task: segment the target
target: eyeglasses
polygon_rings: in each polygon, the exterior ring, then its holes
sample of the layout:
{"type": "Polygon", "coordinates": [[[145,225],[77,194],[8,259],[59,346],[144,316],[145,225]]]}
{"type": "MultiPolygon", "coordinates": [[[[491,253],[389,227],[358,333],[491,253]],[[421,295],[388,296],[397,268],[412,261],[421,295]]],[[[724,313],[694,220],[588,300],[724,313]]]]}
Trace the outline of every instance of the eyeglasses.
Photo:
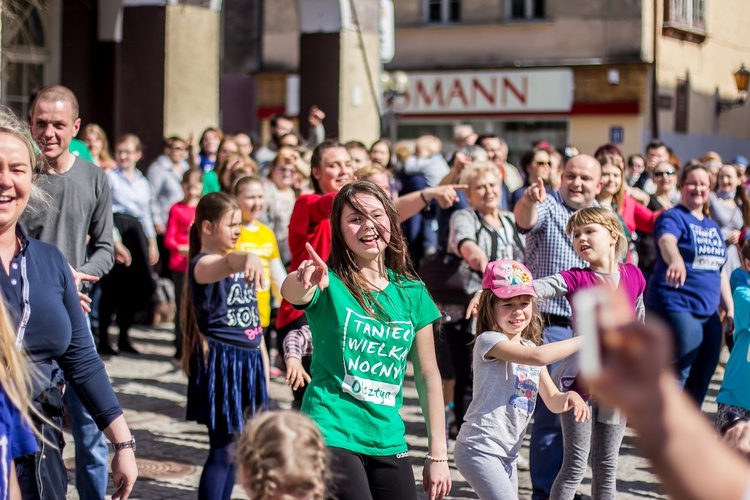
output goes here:
{"type": "Polygon", "coordinates": [[[542,166],[546,165],[547,166],[551,166],[551,161],[534,161],[534,164],[537,165],[542,166]]]}
{"type": "Polygon", "coordinates": [[[656,178],[660,178],[666,176],[671,176],[675,175],[675,171],[671,170],[666,170],[668,171],[662,171],[654,172],[653,175],[656,178]]]}
{"type": "Polygon", "coordinates": [[[281,173],[292,173],[296,172],[296,168],[293,168],[278,166],[279,165],[275,166],[276,170],[280,172],[281,173]]]}

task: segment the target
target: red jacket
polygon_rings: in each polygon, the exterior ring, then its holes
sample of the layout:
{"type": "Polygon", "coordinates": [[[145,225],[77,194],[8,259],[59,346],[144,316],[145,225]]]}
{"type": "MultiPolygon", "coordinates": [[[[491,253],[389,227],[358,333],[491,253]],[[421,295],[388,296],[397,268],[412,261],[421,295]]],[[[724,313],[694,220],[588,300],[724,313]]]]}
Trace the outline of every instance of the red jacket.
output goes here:
{"type": "MultiPolygon", "coordinates": [[[[308,241],[320,257],[324,260],[328,258],[331,247],[331,236],[330,216],[334,198],[337,193],[329,193],[324,195],[312,194],[301,195],[296,202],[291,217],[289,227],[289,246],[292,257],[289,271],[295,271],[302,261],[310,258],[305,246],[308,241]]],[[[277,323],[277,328],[281,328],[302,316],[304,312],[296,309],[287,301],[283,300],[278,312],[277,323]]]]}

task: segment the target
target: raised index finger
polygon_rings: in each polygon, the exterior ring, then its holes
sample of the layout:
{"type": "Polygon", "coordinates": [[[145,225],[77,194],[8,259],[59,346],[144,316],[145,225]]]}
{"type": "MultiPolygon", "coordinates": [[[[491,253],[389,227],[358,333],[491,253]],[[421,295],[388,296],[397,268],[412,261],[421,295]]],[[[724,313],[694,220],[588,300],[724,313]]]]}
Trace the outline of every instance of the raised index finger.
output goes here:
{"type": "Polygon", "coordinates": [[[309,242],[307,243],[306,244],[306,249],[311,257],[314,263],[318,266],[326,267],[326,264],[324,260],[317,254],[315,250],[309,242]]]}
{"type": "Polygon", "coordinates": [[[465,190],[469,188],[469,186],[465,184],[454,184],[450,186],[452,187],[456,190],[465,190]]]}

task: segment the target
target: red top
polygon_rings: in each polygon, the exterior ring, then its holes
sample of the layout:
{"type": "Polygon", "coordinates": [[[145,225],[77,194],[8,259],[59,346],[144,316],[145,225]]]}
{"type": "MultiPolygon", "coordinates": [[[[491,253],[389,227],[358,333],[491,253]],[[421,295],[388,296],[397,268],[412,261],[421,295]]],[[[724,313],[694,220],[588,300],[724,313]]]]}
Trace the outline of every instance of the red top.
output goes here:
{"type": "Polygon", "coordinates": [[[186,274],[188,265],[187,256],[180,253],[178,249],[181,246],[189,244],[189,235],[190,229],[195,219],[196,207],[192,207],[182,202],[178,202],[172,206],[169,213],[164,243],[170,254],[168,263],[168,267],[171,271],[186,274]]]}
{"type": "Polygon", "coordinates": [[[649,209],[626,194],[624,197],[621,213],[622,218],[630,232],[637,231],[648,233],[653,233],[653,227],[657,215],[649,209]]]}
{"type": "MultiPolygon", "coordinates": [[[[291,217],[289,227],[289,246],[292,257],[290,267],[291,272],[296,270],[302,261],[310,258],[304,244],[309,243],[323,260],[327,260],[331,247],[331,235],[330,216],[334,198],[337,193],[329,193],[324,195],[312,194],[301,195],[296,202],[291,217]]],[[[278,311],[277,322],[277,328],[281,328],[302,316],[304,312],[296,309],[287,301],[283,300],[278,311]]]]}

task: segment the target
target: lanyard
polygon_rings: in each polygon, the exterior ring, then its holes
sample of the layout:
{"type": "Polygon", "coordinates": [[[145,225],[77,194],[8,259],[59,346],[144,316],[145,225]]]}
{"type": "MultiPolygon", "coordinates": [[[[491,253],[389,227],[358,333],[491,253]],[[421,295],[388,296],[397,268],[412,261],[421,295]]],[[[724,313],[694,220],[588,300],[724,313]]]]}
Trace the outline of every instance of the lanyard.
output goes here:
{"type": "Polygon", "coordinates": [[[22,306],[22,318],[16,334],[16,346],[19,350],[22,350],[23,342],[27,325],[31,314],[31,309],[29,299],[29,289],[27,275],[27,271],[26,258],[25,254],[22,254],[21,259],[21,278],[22,306]]]}

